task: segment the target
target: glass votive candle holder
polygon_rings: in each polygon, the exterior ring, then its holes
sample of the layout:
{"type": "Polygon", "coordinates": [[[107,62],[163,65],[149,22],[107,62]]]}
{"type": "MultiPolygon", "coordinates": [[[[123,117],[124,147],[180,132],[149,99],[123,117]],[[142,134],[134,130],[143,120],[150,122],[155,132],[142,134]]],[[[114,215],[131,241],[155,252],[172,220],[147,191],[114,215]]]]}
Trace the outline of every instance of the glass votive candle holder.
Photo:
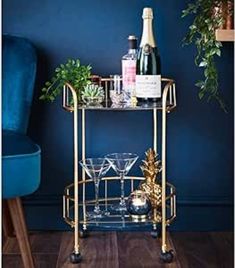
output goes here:
{"type": "Polygon", "coordinates": [[[112,79],[110,85],[110,98],[112,102],[112,103],[117,104],[123,103],[124,99],[124,96],[122,88],[122,79],[120,75],[114,75],[110,76],[112,79]]]}

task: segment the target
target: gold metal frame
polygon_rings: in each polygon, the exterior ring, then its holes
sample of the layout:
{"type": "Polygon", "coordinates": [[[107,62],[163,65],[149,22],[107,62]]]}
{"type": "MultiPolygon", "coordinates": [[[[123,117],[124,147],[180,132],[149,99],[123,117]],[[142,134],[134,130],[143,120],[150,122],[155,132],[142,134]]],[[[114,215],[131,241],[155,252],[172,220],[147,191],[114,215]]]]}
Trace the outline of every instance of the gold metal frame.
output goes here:
{"type": "MultiPolygon", "coordinates": [[[[71,211],[74,207],[75,197],[73,192],[74,190],[74,184],[72,183],[65,188],[63,198],[63,218],[71,227],[75,227],[75,221],[71,215],[71,211]]],[[[169,225],[173,221],[176,216],[176,191],[175,187],[171,184],[167,182],[167,186],[169,190],[169,194],[167,194],[166,199],[166,203],[169,199],[169,205],[167,205],[167,209],[169,209],[169,218],[166,219],[166,225],[169,225]]],[[[108,197],[106,190],[104,198],[99,198],[100,206],[107,206],[108,203],[119,200],[119,197],[108,197]]],[[[119,181],[121,179],[118,177],[103,177],[102,180],[107,188],[108,183],[115,181],[119,181]]],[[[132,184],[136,181],[140,182],[145,180],[145,177],[131,177],[129,176],[124,178],[132,184]]],[[[79,202],[79,206],[87,207],[88,206],[94,206],[96,200],[84,200],[86,201],[79,202]]],[[[89,221],[88,224],[84,215],[80,218],[79,223],[84,225],[85,224],[89,225],[90,224],[96,223],[96,221],[89,221]]],[[[85,182],[82,180],[77,183],[83,188],[86,184],[93,183],[94,182],[90,179],[87,179],[85,182]]],[[[151,218],[145,220],[145,222],[151,222],[154,220],[151,218]]],[[[105,223],[103,220],[101,224],[110,223],[110,221],[105,223]]],[[[115,223],[122,223],[122,221],[115,221],[115,223]]],[[[116,217],[113,214],[112,217],[116,217]]],[[[127,214],[126,217],[130,217],[127,214]]],[[[131,222],[128,223],[131,224],[131,222]]]]}
{"type": "MultiPolygon", "coordinates": [[[[87,222],[86,215],[86,206],[94,204],[94,200],[86,200],[86,184],[92,182],[92,180],[86,180],[85,170],[82,171],[82,180],[79,180],[78,175],[78,108],[82,110],[81,116],[82,136],[81,143],[82,141],[82,159],[85,159],[86,155],[86,124],[85,126],[86,120],[85,116],[86,114],[86,109],[78,106],[78,97],[74,88],[68,83],[66,83],[63,90],[63,108],[66,110],[74,113],[73,121],[74,127],[74,183],[69,185],[65,189],[63,199],[63,218],[70,226],[74,228],[74,253],[78,255],[80,251],[79,246],[79,224],[83,224],[83,229],[86,230],[90,222],[87,222]],[[79,201],[78,190],[81,185],[82,187],[82,201],[80,204],[79,201]],[[82,206],[83,210],[83,219],[79,219],[79,206],[82,206]],[[72,107],[69,103],[69,97],[72,93],[73,104],[72,107]],[[71,208],[75,211],[73,220],[70,215],[71,208]],[[74,194],[71,194],[71,189],[73,189],[74,194]]],[[[157,107],[152,109],[153,115],[153,149],[157,152],[157,146],[158,142],[157,137],[158,129],[157,124],[158,110],[162,111],[162,132],[161,136],[162,150],[162,178],[161,182],[162,190],[161,215],[162,233],[161,247],[164,254],[167,250],[166,237],[166,228],[173,221],[176,216],[176,191],[174,186],[166,181],[166,131],[167,113],[170,113],[176,106],[176,90],[174,80],[165,78],[162,78],[162,82],[165,83],[162,99],[162,107],[157,107]],[[169,208],[169,218],[167,218],[167,212],[169,208]],[[170,193],[166,194],[167,189],[169,189],[170,193]]],[[[107,207],[109,202],[116,199],[112,197],[108,197],[108,183],[111,181],[118,180],[118,177],[106,177],[102,179],[105,186],[105,198],[100,198],[101,205],[103,205],[107,207]]],[[[98,76],[100,84],[104,85],[106,98],[105,99],[106,103],[108,100],[108,83],[113,80],[110,78],[99,78],[98,76]]],[[[136,180],[140,181],[145,179],[142,177],[127,177],[131,183],[131,192],[134,188],[134,181],[136,180]]],[[[156,211],[154,211],[153,219],[144,219],[151,222],[156,229],[156,211]]],[[[118,221],[114,223],[120,223],[118,221]]]]}

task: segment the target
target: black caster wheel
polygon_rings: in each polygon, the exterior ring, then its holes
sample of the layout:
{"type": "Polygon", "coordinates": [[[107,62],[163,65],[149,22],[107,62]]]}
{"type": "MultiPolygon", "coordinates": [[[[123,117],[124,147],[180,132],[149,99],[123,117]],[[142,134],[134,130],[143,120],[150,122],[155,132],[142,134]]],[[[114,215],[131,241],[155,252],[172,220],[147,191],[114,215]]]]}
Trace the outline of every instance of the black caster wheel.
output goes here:
{"type": "Polygon", "coordinates": [[[76,253],[74,252],[70,254],[70,262],[74,264],[80,263],[82,259],[81,254],[80,253],[76,253]]]}
{"type": "Polygon", "coordinates": [[[157,238],[161,238],[161,226],[157,226],[157,228],[156,229],[152,229],[151,234],[152,238],[157,239],[157,238]]]}
{"type": "Polygon", "coordinates": [[[170,263],[172,262],[174,257],[173,252],[173,250],[169,250],[171,251],[161,252],[160,257],[161,260],[165,263],[170,263]]]}
{"type": "Polygon", "coordinates": [[[82,238],[86,238],[90,235],[89,234],[87,230],[80,230],[79,233],[79,237],[82,238]]]}

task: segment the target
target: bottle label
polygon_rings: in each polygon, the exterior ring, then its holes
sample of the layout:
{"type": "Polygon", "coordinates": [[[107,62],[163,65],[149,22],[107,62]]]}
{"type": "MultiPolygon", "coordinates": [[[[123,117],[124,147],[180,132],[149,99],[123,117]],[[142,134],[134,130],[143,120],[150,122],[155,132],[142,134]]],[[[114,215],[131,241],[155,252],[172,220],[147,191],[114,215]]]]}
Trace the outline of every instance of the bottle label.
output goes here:
{"type": "Polygon", "coordinates": [[[125,89],[129,89],[134,87],[135,86],[136,76],[136,60],[123,60],[122,63],[122,70],[123,88],[125,89]]]}
{"type": "Polygon", "coordinates": [[[139,98],[161,98],[161,75],[136,75],[136,97],[139,98]]]}

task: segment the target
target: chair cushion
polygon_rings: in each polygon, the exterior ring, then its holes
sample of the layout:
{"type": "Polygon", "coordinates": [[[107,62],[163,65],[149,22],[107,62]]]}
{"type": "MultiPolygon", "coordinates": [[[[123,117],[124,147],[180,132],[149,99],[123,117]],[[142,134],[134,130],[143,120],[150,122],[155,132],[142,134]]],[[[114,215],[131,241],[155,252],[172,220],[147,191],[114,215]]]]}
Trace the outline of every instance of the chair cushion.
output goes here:
{"type": "Polygon", "coordinates": [[[11,131],[5,131],[4,129],[2,137],[2,176],[3,194],[3,198],[12,198],[22,196],[33,193],[38,187],[40,182],[41,151],[39,146],[32,142],[29,137],[23,134],[19,134],[15,132],[11,131]]]}

